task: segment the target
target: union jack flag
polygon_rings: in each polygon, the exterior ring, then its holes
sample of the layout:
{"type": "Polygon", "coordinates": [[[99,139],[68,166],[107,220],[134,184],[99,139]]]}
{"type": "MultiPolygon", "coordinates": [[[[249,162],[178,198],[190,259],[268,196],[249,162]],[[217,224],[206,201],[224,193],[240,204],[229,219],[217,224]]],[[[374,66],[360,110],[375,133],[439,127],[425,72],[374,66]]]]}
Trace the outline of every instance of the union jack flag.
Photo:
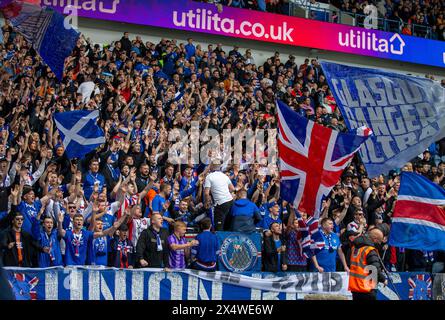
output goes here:
{"type": "Polygon", "coordinates": [[[35,288],[39,282],[39,278],[20,273],[15,273],[11,272],[9,278],[9,282],[14,293],[16,300],[37,300],[37,293],[35,288]]]}
{"type": "Polygon", "coordinates": [[[300,255],[302,255],[309,259],[314,255],[315,255],[325,246],[325,242],[320,232],[319,227],[319,215],[316,213],[313,217],[309,217],[305,222],[302,217],[298,211],[294,211],[298,222],[299,230],[297,239],[300,243],[300,255]]]}
{"type": "Polygon", "coordinates": [[[278,100],[277,104],[278,116],[278,144],[281,179],[281,194],[282,198],[292,204],[296,211],[305,212],[311,216],[320,211],[323,198],[327,196],[341,176],[344,169],[348,166],[354,155],[368,138],[372,132],[367,128],[361,128],[353,134],[342,133],[317,124],[299,115],[282,102],[278,100]]]}
{"type": "Polygon", "coordinates": [[[415,275],[414,279],[410,277],[408,280],[408,284],[410,285],[409,294],[409,299],[412,300],[431,300],[432,292],[431,286],[432,282],[431,277],[425,274],[419,274],[415,275]]]}

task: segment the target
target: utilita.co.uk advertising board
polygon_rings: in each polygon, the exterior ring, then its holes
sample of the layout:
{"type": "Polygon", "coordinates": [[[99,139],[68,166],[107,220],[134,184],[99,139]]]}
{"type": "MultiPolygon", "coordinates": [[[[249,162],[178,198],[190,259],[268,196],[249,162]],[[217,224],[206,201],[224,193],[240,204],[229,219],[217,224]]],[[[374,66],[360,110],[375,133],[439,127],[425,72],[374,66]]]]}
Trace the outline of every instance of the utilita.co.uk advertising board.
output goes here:
{"type": "Polygon", "coordinates": [[[185,0],[168,1],[164,0],[42,0],[41,4],[63,12],[66,7],[71,6],[77,9],[77,14],[82,17],[175,29],[269,42],[295,46],[305,47],[394,60],[440,67],[445,67],[445,42],[432,40],[386,32],[317,21],[300,18],[235,8],[225,7],[220,12],[215,5],[185,0]]]}

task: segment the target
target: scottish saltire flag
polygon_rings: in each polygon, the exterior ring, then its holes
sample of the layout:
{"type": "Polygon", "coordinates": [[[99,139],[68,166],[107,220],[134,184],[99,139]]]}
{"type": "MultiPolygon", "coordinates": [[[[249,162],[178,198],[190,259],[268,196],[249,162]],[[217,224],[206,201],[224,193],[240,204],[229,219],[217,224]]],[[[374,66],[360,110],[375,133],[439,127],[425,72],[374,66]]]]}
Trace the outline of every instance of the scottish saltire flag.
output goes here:
{"type": "Polygon", "coordinates": [[[278,144],[281,180],[281,195],[283,199],[294,205],[295,210],[303,211],[312,216],[321,209],[322,201],[328,194],[341,177],[343,171],[351,161],[355,153],[368,138],[372,131],[365,129],[360,130],[363,135],[345,134],[317,124],[299,115],[282,102],[277,101],[279,134],[278,139],[278,144]]]}
{"type": "Polygon", "coordinates": [[[445,90],[439,82],[424,78],[395,73],[377,69],[361,68],[326,62],[322,62],[321,65],[330,87],[348,128],[350,130],[365,126],[371,128],[374,134],[359,151],[361,158],[370,177],[375,177],[382,173],[387,174],[390,170],[403,167],[404,164],[414,158],[428,148],[432,143],[445,137],[445,90]]]}
{"type": "Polygon", "coordinates": [[[70,159],[75,158],[80,158],[105,142],[105,138],[103,130],[96,123],[99,116],[99,110],[91,111],[85,111],[76,111],[57,113],[53,116],[60,135],[63,141],[63,144],[67,155],[70,159]]]}
{"type": "Polygon", "coordinates": [[[407,172],[402,172],[400,188],[394,210],[389,240],[390,245],[397,247],[429,251],[441,250],[445,250],[445,209],[441,206],[445,206],[445,190],[440,186],[436,184],[419,174],[407,172]]]}
{"type": "Polygon", "coordinates": [[[63,79],[63,73],[65,60],[72,52],[79,38],[80,34],[71,27],[69,29],[65,27],[65,17],[59,13],[47,8],[42,8],[33,1],[27,0],[6,0],[0,7],[6,18],[8,18],[15,30],[22,34],[27,41],[32,45],[59,80],[63,79]]]}

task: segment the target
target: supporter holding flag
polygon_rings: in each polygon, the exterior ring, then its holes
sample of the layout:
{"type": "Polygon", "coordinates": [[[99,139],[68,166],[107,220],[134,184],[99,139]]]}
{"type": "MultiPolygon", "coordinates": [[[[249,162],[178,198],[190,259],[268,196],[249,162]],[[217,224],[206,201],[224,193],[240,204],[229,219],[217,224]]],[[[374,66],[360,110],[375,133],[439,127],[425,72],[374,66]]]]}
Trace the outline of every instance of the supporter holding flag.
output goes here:
{"type": "Polygon", "coordinates": [[[303,237],[308,234],[308,229],[306,223],[308,220],[307,214],[304,212],[299,213],[295,211],[292,205],[290,205],[290,215],[289,217],[285,235],[286,236],[287,248],[286,252],[287,256],[287,271],[292,272],[303,272],[307,271],[308,264],[307,260],[307,256],[303,253],[303,243],[302,245],[303,237]]]}
{"type": "Polygon", "coordinates": [[[79,111],[75,111],[56,113],[54,116],[54,121],[56,125],[67,155],[70,159],[77,158],[81,158],[86,154],[95,149],[105,142],[104,132],[96,123],[99,116],[99,111],[77,110],[79,111]]]}

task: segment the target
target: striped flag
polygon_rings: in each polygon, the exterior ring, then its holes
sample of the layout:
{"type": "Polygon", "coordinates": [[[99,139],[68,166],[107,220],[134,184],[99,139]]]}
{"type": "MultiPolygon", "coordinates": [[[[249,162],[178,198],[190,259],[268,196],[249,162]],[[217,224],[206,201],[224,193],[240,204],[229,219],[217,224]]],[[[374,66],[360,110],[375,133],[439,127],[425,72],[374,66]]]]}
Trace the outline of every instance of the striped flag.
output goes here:
{"type": "Polygon", "coordinates": [[[319,228],[319,219],[318,214],[314,215],[313,217],[309,217],[305,222],[297,210],[295,210],[295,214],[297,219],[300,230],[300,235],[298,239],[301,244],[302,255],[309,259],[310,258],[315,255],[323,249],[325,242],[323,237],[319,228]]]}
{"type": "Polygon", "coordinates": [[[401,181],[400,188],[394,210],[389,240],[390,245],[397,247],[429,251],[442,250],[445,248],[445,190],[441,186],[436,184],[419,174],[407,172],[403,172],[401,176],[401,181]]]}

